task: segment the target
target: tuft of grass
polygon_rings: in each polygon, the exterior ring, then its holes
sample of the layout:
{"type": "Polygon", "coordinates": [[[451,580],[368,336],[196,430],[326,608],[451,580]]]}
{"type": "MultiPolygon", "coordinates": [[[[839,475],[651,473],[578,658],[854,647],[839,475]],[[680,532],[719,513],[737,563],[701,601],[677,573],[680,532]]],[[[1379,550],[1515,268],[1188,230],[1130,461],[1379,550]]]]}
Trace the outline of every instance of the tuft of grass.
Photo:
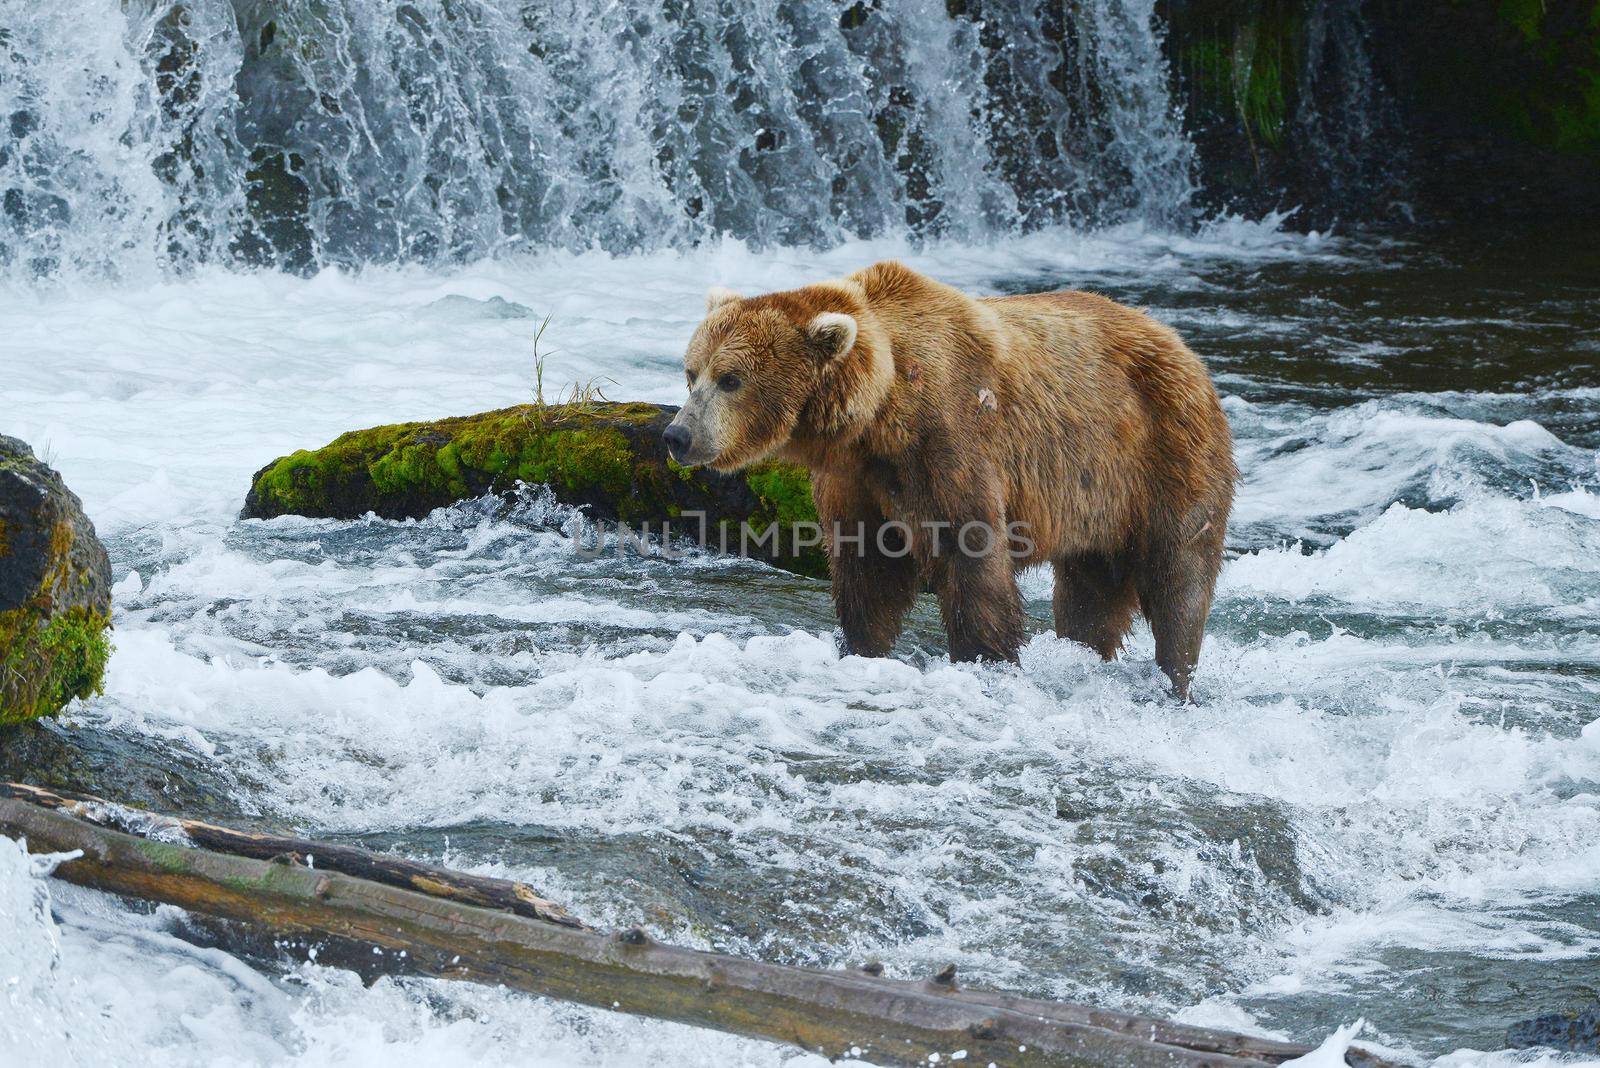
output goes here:
{"type": "Polygon", "coordinates": [[[532,401],[533,405],[538,408],[548,407],[543,388],[546,356],[550,354],[540,352],[540,343],[553,317],[553,313],[549,313],[543,319],[534,335],[532,343],[534,367],[534,387],[532,401]]]}
{"type": "Polygon", "coordinates": [[[576,381],[550,399],[546,398],[544,390],[546,359],[560,350],[541,351],[540,344],[552,320],[553,313],[549,313],[541,322],[533,338],[533,382],[532,411],[528,418],[542,426],[544,415],[552,408],[564,408],[574,414],[591,415],[597,411],[600,404],[610,402],[603,391],[603,385],[616,386],[615,380],[608,377],[598,377],[585,381],[576,381]]]}

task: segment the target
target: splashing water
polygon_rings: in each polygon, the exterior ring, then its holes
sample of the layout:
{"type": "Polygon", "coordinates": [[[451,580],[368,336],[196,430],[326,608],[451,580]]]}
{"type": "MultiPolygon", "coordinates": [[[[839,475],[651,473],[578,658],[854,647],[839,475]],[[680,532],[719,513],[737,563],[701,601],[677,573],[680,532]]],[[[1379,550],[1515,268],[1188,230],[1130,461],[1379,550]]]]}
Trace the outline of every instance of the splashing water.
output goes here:
{"type": "Polygon", "coordinates": [[[728,234],[765,246],[898,234],[974,237],[1052,223],[1177,222],[1185,217],[1191,154],[1170,99],[1151,0],[1089,0],[1051,6],[1002,0],[951,6],[932,0],[893,0],[852,6],[640,0],[602,6],[505,0],[320,0],[316,2],[93,0],[87,6],[33,5],[0,28],[0,190],[0,269],[13,278],[108,274],[137,279],[206,261],[311,265],[469,260],[516,247],[635,249],[681,246],[728,234]]]}

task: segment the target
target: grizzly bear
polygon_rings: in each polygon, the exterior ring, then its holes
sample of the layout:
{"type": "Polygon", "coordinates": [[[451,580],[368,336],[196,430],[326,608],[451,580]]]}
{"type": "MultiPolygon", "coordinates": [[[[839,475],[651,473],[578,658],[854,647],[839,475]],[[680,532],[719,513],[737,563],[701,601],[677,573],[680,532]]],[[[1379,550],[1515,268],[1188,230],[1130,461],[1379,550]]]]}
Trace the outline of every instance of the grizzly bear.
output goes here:
{"type": "Polygon", "coordinates": [[[1108,660],[1117,654],[1137,606],[1152,627],[1158,661],[1179,697],[1187,699],[1220,564],[1236,475],[1227,421],[1206,368],[1169,327],[1094,293],[1067,291],[977,299],[890,261],[846,277],[753,298],[714,288],[685,356],[689,398],[665,432],[665,444],[677,462],[729,471],[775,456],[810,468],[817,511],[827,536],[833,596],[847,653],[888,656],[917,593],[926,584],[938,597],[952,660],[1015,660],[1024,638],[1024,614],[1015,571],[1046,560],[1053,565],[1056,634],[1084,643],[1108,660]]]}

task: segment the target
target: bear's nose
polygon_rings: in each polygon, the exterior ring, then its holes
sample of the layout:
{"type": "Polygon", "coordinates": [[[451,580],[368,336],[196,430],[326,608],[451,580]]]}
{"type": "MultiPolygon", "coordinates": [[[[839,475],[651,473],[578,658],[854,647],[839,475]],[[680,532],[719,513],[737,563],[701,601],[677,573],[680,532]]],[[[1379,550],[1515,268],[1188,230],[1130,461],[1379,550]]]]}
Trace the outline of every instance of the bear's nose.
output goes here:
{"type": "Polygon", "coordinates": [[[688,429],[681,425],[675,423],[670,425],[664,432],[663,439],[672,457],[679,460],[687,453],[692,441],[692,437],[688,429]]]}

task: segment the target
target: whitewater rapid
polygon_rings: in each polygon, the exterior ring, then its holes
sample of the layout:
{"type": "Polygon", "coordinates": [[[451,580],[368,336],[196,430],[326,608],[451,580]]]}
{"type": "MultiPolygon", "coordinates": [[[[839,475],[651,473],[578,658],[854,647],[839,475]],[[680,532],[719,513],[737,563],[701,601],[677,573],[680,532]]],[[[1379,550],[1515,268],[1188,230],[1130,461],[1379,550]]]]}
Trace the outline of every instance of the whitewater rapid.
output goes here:
{"type": "MultiPolygon", "coordinates": [[[[0,27],[0,115],[7,119],[0,163],[0,279],[21,283],[109,277],[140,281],[201,265],[273,265],[299,272],[332,265],[469,262],[518,250],[602,248],[616,252],[688,247],[730,235],[762,246],[817,245],[885,234],[977,238],[1050,224],[1188,220],[1194,152],[1173,102],[1154,0],[1084,0],[1071,12],[1022,0],[989,0],[980,10],[928,0],[876,0],[870,5],[608,3],[531,5],[514,0],[327,0],[315,3],[261,3],[238,0],[82,0],[74,6],[10,4],[0,27]]],[[[1340,11],[1314,20],[1321,31],[1360,44],[1359,19],[1340,11]]]]}
{"type": "MultiPolygon", "coordinates": [[[[830,967],[872,956],[908,976],[954,960],[972,982],[1121,1005],[1314,1041],[1361,1015],[1390,1048],[1451,1063],[1501,1063],[1505,1020],[1566,1008],[1600,980],[1600,441],[1584,294],[1538,316],[1571,329],[1554,341],[1581,370],[1429,385],[1406,337],[1450,355],[1485,335],[1468,310],[1428,305],[1375,317],[1338,287],[1391,285],[1408,251],[1223,222],[1183,238],[1136,226],[1085,234],[1051,231],[977,247],[854,241],[827,252],[718,243],[688,254],[544,254],[443,270],[395,268],[344,274],[209,273],[152,286],[16,291],[0,307],[0,431],[27,439],[83,498],[114,558],[116,643],[106,694],[71,712],[84,745],[121,745],[202,784],[217,809],[526,879],[598,924],[641,922],[666,939],[830,967]],[[677,402],[680,352],[712,283],[756,293],[847,270],[888,254],[977,292],[1082,285],[1142,303],[1186,333],[1218,373],[1244,476],[1193,708],[1167,703],[1144,628],[1114,665],[1049,635],[1046,576],[1023,576],[1034,633],[1018,667],[950,665],[928,606],[916,612],[899,659],[839,658],[824,587],[744,561],[583,560],[562,530],[572,515],[532,493],[512,511],[473,502],[415,522],[235,521],[251,473],[274,457],[366,425],[471,412],[530,399],[533,332],[548,313],[546,384],[604,379],[608,396],[677,402]]],[[[175,911],[141,912],[42,878],[45,865],[0,839],[0,1062],[215,1064],[542,1063],[823,1063],[745,1041],[459,985],[387,978],[366,989],[352,974],[300,959],[272,973],[191,941],[175,911]]]]}

